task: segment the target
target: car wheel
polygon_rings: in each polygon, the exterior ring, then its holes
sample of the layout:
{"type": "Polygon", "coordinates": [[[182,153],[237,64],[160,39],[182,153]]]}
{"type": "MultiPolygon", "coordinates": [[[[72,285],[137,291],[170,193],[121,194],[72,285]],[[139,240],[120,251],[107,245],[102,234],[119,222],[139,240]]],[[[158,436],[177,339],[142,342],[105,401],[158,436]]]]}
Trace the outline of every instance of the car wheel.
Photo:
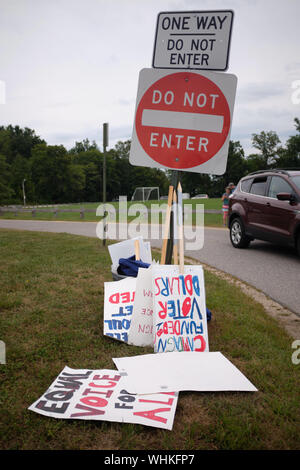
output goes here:
{"type": "Polygon", "coordinates": [[[230,238],[232,245],[236,248],[245,248],[249,246],[251,240],[245,234],[244,226],[242,220],[239,218],[234,218],[230,224],[230,238]]]}

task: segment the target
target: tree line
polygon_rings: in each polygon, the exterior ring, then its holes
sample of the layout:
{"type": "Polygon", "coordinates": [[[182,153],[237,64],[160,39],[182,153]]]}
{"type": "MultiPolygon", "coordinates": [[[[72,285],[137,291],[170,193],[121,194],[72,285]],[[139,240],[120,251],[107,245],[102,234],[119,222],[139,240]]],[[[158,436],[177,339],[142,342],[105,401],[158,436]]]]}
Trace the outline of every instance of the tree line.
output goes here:
{"type": "MultiPolygon", "coordinates": [[[[97,202],[102,200],[103,186],[103,155],[96,143],[86,139],[81,142],[75,142],[74,147],[68,150],[62,145],[49,145],[31,129],[10,125],[0,127],[0,204],[22,204],[25,190],[27,204],[52,204],[76,202],[97,202]]],[[[252,134],[252,145],[258,152],[246,157],[240,141],[230,141],[226,174],[217,176],[187,172],[180,172],[183,191],[190,193],[191,197],[199,193],[206,193],[211,197],[220,197],[229,182],[237,183],[240,178],[251,172],[271,168],[300,168],[300,121],[296,117],[294,121],[297,133],[289,137],[283,146],[275,131],[263,131],[259,134],[252,134]]],[[[136,187],[159,186],[161,195],[167,195],[172,172],[159,169],[133,166],[129,163],[130,140],[116,143],[114,148],[106,152],[106,173],[107,201],[118,199],[119,195],[126,195],[129,201],[136,187]]]]}

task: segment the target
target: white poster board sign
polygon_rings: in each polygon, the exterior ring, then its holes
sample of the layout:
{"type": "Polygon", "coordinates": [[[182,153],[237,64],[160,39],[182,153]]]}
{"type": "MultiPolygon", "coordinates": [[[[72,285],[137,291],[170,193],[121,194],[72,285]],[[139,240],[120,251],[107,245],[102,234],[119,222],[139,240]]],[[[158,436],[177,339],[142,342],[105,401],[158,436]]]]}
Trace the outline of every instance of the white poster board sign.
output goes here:
{"type": "Polygon", "coordinates": [[[159,353],[166,352],[194,351],[199,352],[209,351],[209,347],[207,325],[206,302],[203,271],[202,266],[184,266],[184,274],[179,274],[179,266],[175,265],[156,265],[152,267],[153,313],[155,334],[154,351],[159,353]]]}
{"type": "Polygon", "coordinates": [[[126,259],[134,255],[135,255],[135,240],[139,240],[140,256],[141,260],[145,263],[152,264],[152,259],[150,242],[145,242],[142,237],[137,237],[135,238],[126,240],[116,243],[108,245],[108,249],[111,257],[112,265],[112,269],[115,273],[119,265],[119,259],[124,258],[126,259]]]}
{"type": "Polygon", "coordinates": [[[174,352],[165,354],[149,354],[130,357],[114,358],[114,362],[120,372],[126,371],[128,378],[128,391],[132,393],[142,394],[147,393],[155,393],[161,391],[199,391],[203,392],[207,391],[257,391],[255,386],[220,352],[206,352],[199,354],[192,352],[174,352]]]}
{"type": "Polygon", "coordinates": [[[137,346],[153,346],[154,341],[153,318],[153,304],[152,281],[152,265],[148,268],[139,268],[136,285],[136,292],[130,329],[128,333],[128,343],[137,346]]]}
{"type": "Polygon", "coordinates": [[[168,392],[138,397],[128,392],[127,379],[115,370],[74,370],[66,366],[45,393],[27,409],[49,417],[64,419],[72,419],[95,420],[132,423],[172,430],[177,403],[178,394],[174,392],[168,392]]]}
{"type": "Polygon", "coordinates": [[[120,281],[104,282],[104,317],[103,334],[105,335],[121,341],[128,342],[128,332],[130,328],[134,303],[136,286],[136,278],[132,277],[128,277],[120,281]]]}

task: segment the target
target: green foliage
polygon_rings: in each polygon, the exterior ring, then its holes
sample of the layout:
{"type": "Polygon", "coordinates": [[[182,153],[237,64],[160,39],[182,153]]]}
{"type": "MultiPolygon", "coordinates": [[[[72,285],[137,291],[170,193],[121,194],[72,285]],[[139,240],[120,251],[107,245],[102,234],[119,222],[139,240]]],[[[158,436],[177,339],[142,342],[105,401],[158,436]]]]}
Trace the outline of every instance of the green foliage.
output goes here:
{"type": "Polygon", "coordinates": [[[0,154],[0,201],[5,204],[9,202],[9,200],[13,197],[14,193],[10,183],[10,167],[8,163],[6,161],[5,156],[0,154]]]}
{"type": "Polygon", "coordinates": [[[261,161],[265,168],[276,163],[277,158],[278,146],[280,144],[280,140],[277,134],[273,131],[267,132],[263,131],[259,134],[252,134],[252,145],[261,152],[260,155],[261,161]]]}
{"type": "MultiPolygon", "coordinates": [[[[16,203],[23,204],[23,181],[25,190],[27,203],[39,204],[48,203],[95,202],[102,200],[103,190],[103,164],[104,158],[95,141],[91,142],[87,139],[76,143],[68,152],[63,145],[49,145],[30,129],[10,126],[0,126],[0,205],[16,203]]],[[[252,134],[252,145],[260,152],[246,157],[239,141],[230,141],[226,174],[219,176],[186,172],[180,172],[183,191],[193,196],[200,193],[206,193],[211,197],[220,197],[229,182],[237,183],[240,178],[251,172],[276,166],[282,168],[295,167],[300,168],[300,119],[294,118],[297,134],[289,137],[284,148],[280,143],[279,136],[273,131],[252,134]]],[[[167,195],[172,172],[154,168],[135,166],[129,164],[130,140],[116,143],[114,148],[106,152],[106,174],[107,202],[116,199],[121,195],[126,195],[129,201],[135,189],[140,186],[159,186],[161,195],[167,195]]]]}

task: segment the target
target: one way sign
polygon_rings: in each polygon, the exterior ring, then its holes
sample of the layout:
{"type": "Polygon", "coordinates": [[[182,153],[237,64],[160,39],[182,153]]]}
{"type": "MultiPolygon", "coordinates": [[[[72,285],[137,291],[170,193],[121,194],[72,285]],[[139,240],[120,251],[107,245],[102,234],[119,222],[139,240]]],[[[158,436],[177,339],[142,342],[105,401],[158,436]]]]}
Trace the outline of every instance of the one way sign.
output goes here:
{"type": "Polygon", "coordinates": [[[154,47],[152,66],[155,68],[194,69],[225,71],[228,67],[233,18],[234,15],[232,10],[220,11],[201,11],[179,12],[164,12],[158,14],[154,47]]]}
{"type": "Polygon", "coordinates": [[[224,173],[226,169],[230,133],[237,82],[236,76],[231,74],[191,71],[169,71],[153,69],[144,69],[140,72],[135,117],[130,156],[130,164],[141,166],[166,168],[194,172],[220,175],[224,173]]]}

